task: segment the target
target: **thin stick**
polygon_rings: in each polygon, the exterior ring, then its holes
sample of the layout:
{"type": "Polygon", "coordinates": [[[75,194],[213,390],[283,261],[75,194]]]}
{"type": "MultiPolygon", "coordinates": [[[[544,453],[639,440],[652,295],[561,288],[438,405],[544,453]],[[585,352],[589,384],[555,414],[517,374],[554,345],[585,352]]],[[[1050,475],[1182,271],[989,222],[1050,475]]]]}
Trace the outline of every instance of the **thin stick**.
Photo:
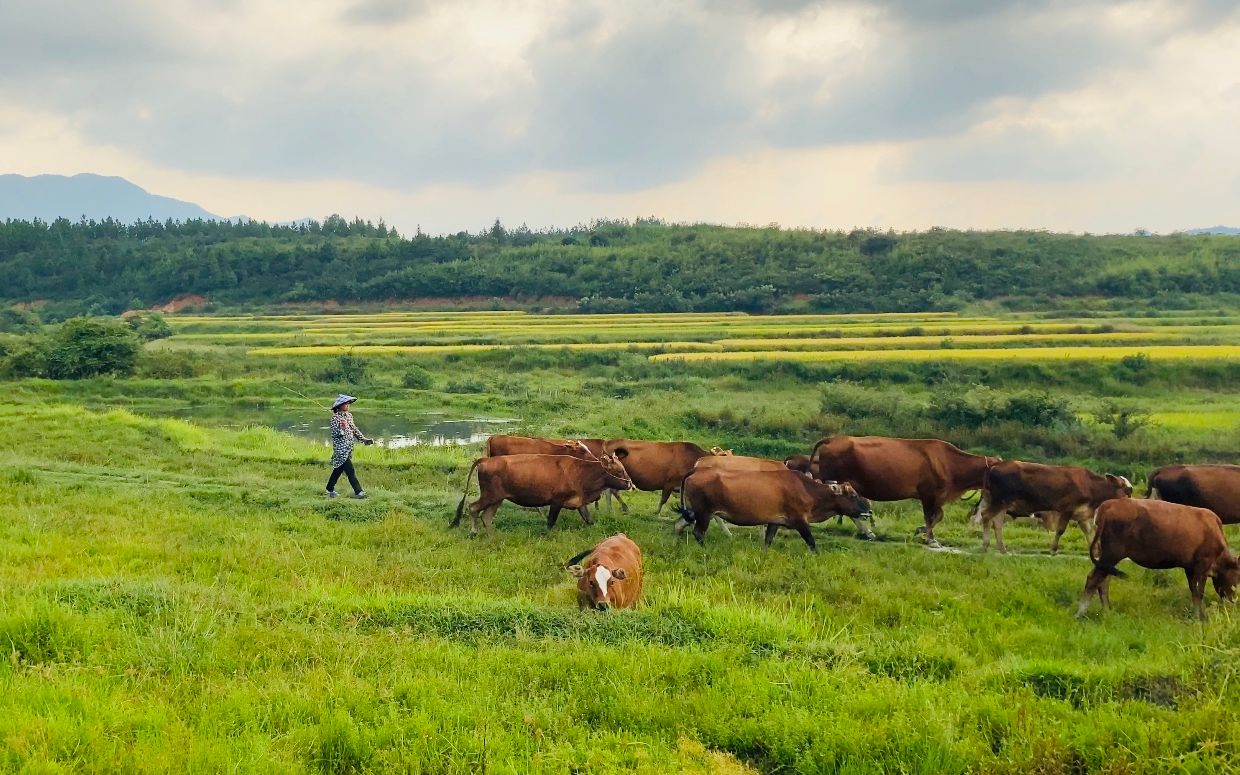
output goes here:
{"type": "Polygon", "coordinates": [[[293,389],[288,387],[282,383],[277,382],[275,384],[289,392],[324,409],[329,409],[326,405],[299,392],[293,389]]]}

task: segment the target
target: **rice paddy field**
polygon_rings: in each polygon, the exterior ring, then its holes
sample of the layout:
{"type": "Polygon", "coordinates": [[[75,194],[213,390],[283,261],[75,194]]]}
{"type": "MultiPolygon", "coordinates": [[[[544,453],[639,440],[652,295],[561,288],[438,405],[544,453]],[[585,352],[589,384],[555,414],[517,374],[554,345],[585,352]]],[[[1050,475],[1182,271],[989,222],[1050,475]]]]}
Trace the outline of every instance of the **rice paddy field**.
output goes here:
{"type": "Polygon", "coordinates": [[[133,378],[6,381],[0,511],[0,770],[35,772],[206,772],[1229,773],[1240,771],[1240,611],[1207,592],[1209,622],[1195,621],[1182,573],[1135,569],[1112,584],[1113,609],[1072,619],[1090,562],[1076,527],[1053,558],[1042,527],[1021,519],[1004,530],[1010,554],[982,553],[968,502],[950,505],[939,535],[947,549],[930,551],[914,533],[921,512],[908,503],[878,504],[873,544],[833,521],[817,526],[818,555],[790,533],[764,551],[759,531],[710,529],[703,547],[675,536],[653,493],[631,494],[629,514],[600,510],[594,527],[567,513],[550,532],[537,511],[504,506],[492,534],[473,540],[446,527],[486,433],[680,439],[773,457],[807,451],[821,436],[844,433],[944,438],[981,454],[1085,466],[1133,478],[1140,492],[1151,469],[1169,462],[1235,462],[1240,431],[1240,312],[1158,314],[662,315],[537,315],[514,312],[387,312],[170,317],[175,335],[148,344],[133,378]],[[621,530],[645,551],[646,600],[633,612],[578,612],[565,559],[621,530]],[[326,402],[342,390],[361,397],[353,416],[381,444],[354,453],[369,498],[327,500],[326,402]]]}

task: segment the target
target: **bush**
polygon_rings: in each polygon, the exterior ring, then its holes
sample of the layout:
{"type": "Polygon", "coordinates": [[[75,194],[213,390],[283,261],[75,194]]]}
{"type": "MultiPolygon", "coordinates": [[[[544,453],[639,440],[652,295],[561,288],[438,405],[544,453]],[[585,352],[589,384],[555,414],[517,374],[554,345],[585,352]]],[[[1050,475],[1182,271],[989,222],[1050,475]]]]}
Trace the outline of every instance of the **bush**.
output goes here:
{"type": "Polygon", "coordinates": [[[35,333],[41,329],[42,322],[38,314],[30,310],[13,307],[0,308],[0,332],[15,333],[35,333]]]}
{"type": "Polygon", "coordinates": [[[1130,437],[1138,431],[1153,424],[1149,414],[1134,408],[1123,407],[1109,400],[1098,410],[1094,414],[1094,419],[1100,424],[1110,426],[1113,434],[1118,440],[1124,440],[1130,437]]]}
{"type": "Polygon", "coordinates": [[[365,382],[368,376],[368,366],[362,358],[346,353],[339,356],[335,363],[316,375],[320,381],[333,383],[354,384],[360,384],[365,382]]]}
{"type": "Polygon", "coordinates": [[[30,336],[12,346],[3,364],[3,372],[14,377],[49,377],[55,379],[82,379],[104,374],[129,375],[133,373],[141,345],[139,338],[126,324],[116,321],[82,318],[75,318],[66,322],[49,337],[30,336]]]}
{"type": "Polygon", "coordinates": [[[930,418],[950,428],[974,428],[1003,423],[1012,423],[1035,428],[1070,427],[1077,424],[1076,416],[1067,400],[1042,392],[1024,391],[1005,396],[989,388],[979,386],[967,391],[951,388],[944,388],[935,394],[925,414],[930,418]]]}
{"type": "Polygon", "coordinates": [[[404,373],[402,377],[402,386],[409,389],[428,389],[433,386],[434,380],[431,372],[423,367],[416,365],[411,365],[404,373]]]}
{"type": "Polygon", "coordinates": [[[146,315],[130,315],[126,320],[131,329],[135,331],[142,340],[147,341],[171,337],[173,333],[172,328],[160,313],[151,313],[146,315]]]}

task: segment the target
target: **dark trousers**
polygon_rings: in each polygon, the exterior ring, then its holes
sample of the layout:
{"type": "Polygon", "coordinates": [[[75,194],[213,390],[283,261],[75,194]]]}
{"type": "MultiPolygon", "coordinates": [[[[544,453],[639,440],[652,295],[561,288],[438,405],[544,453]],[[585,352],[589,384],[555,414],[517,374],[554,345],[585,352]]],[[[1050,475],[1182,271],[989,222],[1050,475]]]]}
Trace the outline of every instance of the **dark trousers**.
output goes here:
{"type": "Polygon", "coordinates": [[[334,469],[331,474],[327,483],[326,489],[333,492],[336,484],[342,473],[346,475],[351,486],[356,493],[362,492],[362,487],[357,479],[351,459],[345,461],[342,465],[334,469]]]}

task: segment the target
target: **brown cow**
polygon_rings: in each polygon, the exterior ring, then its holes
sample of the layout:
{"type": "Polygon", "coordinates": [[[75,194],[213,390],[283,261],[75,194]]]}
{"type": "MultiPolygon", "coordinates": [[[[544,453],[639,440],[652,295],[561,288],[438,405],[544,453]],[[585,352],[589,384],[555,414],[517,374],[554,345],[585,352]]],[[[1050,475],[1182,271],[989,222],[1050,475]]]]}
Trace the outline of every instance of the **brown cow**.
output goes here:
{"type": "Polygon", "coordinates": [[[1090,545],[1090,557],[1095,567],[1088,575],[1077,613],[1078,619],[1087,611],[1093,592],[1097,593],[1104,608],[1109,606],[1109,587],[1110,576],[1125,577],[1115,566],[1120,561],[1128,557],[1142,567],[1153,569],[1183,568],[1199,619],[1204,622],[1206,617],[1203,601],[1206,579],[1211,578],[1219,597],[1235,601],[1235,590],[1240,581],[1240,562],[1228,547],[1219,517],[1210,510],[1161,501],[1124,498],[1106,501],[1097,509],[1095,534],[1090,545]]]}
{"type": "Polygon", "coordinates": [[[577,555],[566,563],[568,571],[577,578],[577,596],[579,609],[591,608],[602,611],[612,608],[620,609],[634,607],[641,596],[643,580],[641,549],[626,534],[621,533],[606,539],[593,548],[577,555]]]}
{"type": "MultiPolygon", "coordinates": [[[[605,454],[605,443],[603,439],[559,439],[497,434],[489,437],[484,448],[486,457],[520,454],[566,455],[587,459],[596,459],[605,454]]],[[[612,497],[619,504],[623,513],[628,513],[628,508],[619,495],[618,491],[609,489],[605,491],[610,512],[612,497]]]]}
{"type": "Polygon", "coordinates": [[[982,523],[982,551],[989,549],[990,532],[994,533],[998,552],[1007,553],[1002,538],[1002,528],[1006,516],[1040,516],[1047,529],[1054,531],[1050,554],[1057,554],[1061,537],[1070,522],[1075,521],[1088,541],[1094,512],[1104,501],[1131,496],[1133,487],[1127,478],[1110,474],[1100,475],[1081,467],[1049,465],[1016,461],[1003,461],[992,466],[986,474],[981,497],[972,518],[982,523]]]}
{"type": "Polygon", "coordinates": [[[731,471],[724,469],[708,469],[695,472],[685,479],[681,517],[677,524],[677,533],[693,521],[695,538],[702,544],[712,516],[719,514],[732,524],[745,526],[766,525],[765,544],[770,545],[779,527],[795,529],[813,552],[816,544],[809,526],[840,513],[850,516],[861,530],[865,531],[864,522],[871,514],[870,503],[849,485],[817,482],[793,471],[731,471]]]}
{"type": "Polygon", "coordinates": [[[817,479],[816,472],[816,467],[812,464],[811,456],[800,454],[786,457],[783,464],[789,469],[817,479]]]}
{"type": "Polygon", "coordinates": [[[1172,465],[1159,468],[1151,475],[1146,497],[1213,510],[1225,524],[1240,524],[1240,465],[1172,465]]]}
{"type": "MultiPolygon", "coordinates": [[[[655,514],[659,513],[673,492],[679,489],[683,480],[692,472],[698,459],[716,454],[690,442],[670,442],[619,439],[606,441],[605,450],[621,461],[632,480],[635,489],[645,491],[662,491],[662,496],[655,514]]],[[[719,450],[720,453],[731,454],[726,450],[719,450]]]]}
{"type": "Polygon", "coordinates": [[[516,454],[497,457],[480,458],[474,461],[467,474],[464,493],[450,527],[459,525],[464,511],[471,475],[477,469],[480,492],[479,499],[469,505],[472,536],[477,534],[479,512],[488,531],[493,530],[493,516],[505,499],[525,508],[548,506],[547,524],[549,529],[556,524],[560,510],[565,507],[577,509],[587,525],[593,524],[587,505],[596,502],[605,489],[630,489],[632,485],[622,464],[609,454],[596,461],[561,455],[516,454]]]}
{"type": "Polygon", "coordinates": [[[919,500],[923,508],[926,540],[931,547],[939,547],[932,528],[943,518],[943,506],[968,491],[980,489],[986,469],[1000,459],[969,454],[947,442],[935,439],[903,439],[883,437],[837,436],[821,440],[815,446],[810,459],[819,480],[832,480],[849,483],[866,498],[879,501],[919,500]]]}
{"type": "Polygon", "coordinates": [[[787,470],[786,466],[780,461],[757,457],[736,455],[726,455],[722,456],[705,456],[696,461],[694,470],[724,469],[729,470],[760,471],[777,470],[787,470]]]}

